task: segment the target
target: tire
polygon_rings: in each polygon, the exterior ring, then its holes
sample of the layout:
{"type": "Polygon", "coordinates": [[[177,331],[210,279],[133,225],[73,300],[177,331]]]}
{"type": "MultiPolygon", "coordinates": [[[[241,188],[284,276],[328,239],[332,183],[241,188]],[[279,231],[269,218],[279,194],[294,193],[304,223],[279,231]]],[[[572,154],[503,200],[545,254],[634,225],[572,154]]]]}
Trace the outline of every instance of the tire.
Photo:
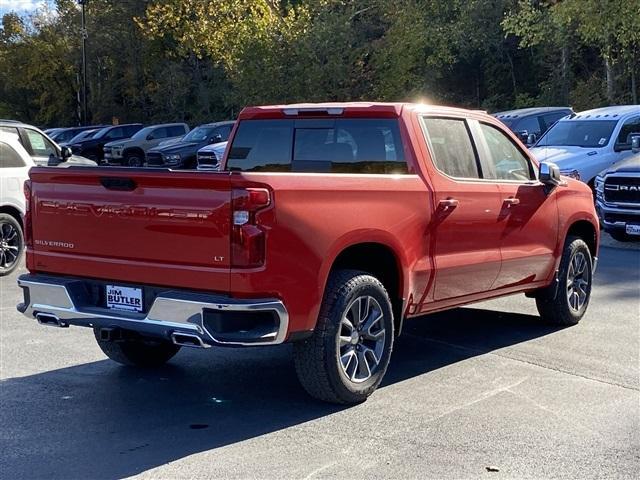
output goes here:
{"type": "Polygon", "coordinates": [[[592,285],[592,258],[588,246],[580,237],[570,236],[566,240],[560,264],[557,289],[554,284],[540,291],[536,296],[536,305],[541,318],[548,323],[561,326],[569,326],[577,324],[585,314],[589,303],[592,285]]]}
{"type": "Polygon", "coordinates": [[[365,401],[379,385],[388,367],[394,341],[394,327],[392,305],[384,286],[374,277],[363,272],[351,270],[338,270],[330,275],[313,336],[294,344],[294,356],[297,375],[302,386],[312,397],[327,402],[341,404],[355,404],[365,401]]]}
{"type": "Polygon", "coordinates": [[[5,276],[13,272],[19,264],[22,253],[24,249],[24,240],[22,228],[18,221],[11,215],[0,212],[0,276],[5,276]]]}
{"type": "Polygon", "coordinates": [[[616,230],[610,230],[612,231],[608,231],[608,232],[613,239],[620,242],[629,242],[633,240],[630,236],[625,233],[627,232],[616,230]]]}
{"type": "Polygon", "coordinates": [[[144,160],[137,154],[132,154],[126,157],[126,164],[130,167],[142,167],[144,164],[144,160]]]}
{"type": "Polygon", "coordinates": [[[175,355],[180,350],[180,346],[175,345],[167,341],[143,337],[119,341],[105,341],[100,339],[98,329],[94,329],[94,334],[98,345],[107,357],[114,361],[127,366],[146,367],[157,367],[163,365],[175,355]]]}

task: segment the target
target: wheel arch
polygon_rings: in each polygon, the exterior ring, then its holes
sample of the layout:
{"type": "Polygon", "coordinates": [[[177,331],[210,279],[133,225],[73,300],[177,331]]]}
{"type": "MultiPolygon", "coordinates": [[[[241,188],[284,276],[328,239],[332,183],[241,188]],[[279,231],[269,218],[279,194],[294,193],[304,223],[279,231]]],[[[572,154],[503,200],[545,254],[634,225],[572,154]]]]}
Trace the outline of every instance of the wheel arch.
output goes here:
{"type": "MultiPolygon", "coordinates": [[[[327,271],[327,279],[332,271],[340,269],[352,269],[366,272],[377,278],[385,287],[390,297],[394,313],[394,327],[396,335],[400,334],[402,329],[406,284],[402,259],[397,250],[387,243],[377,240],[368,241],[364,240],[345,245],[334,256],[327,271]]],[[[323,285],[326,287],[326,278],[323,285]]]]}
{"type": "Polygon", "coordinates": [[[15,218],[18,223],[23,231],[24,229],[22,215],[21,211],[17,208],[13,206],[9,205],[4,205],[0,206],[0,213],[8,214],[9,215],[15,218]]]}
{"type": "Polygon", "coordinates": [[[123,158],[126,159],[129,155],[134,154],[140,155],[144,162],[144,160],[146,156],[144,151],[141,147],[137,146],[133,146],[131,147],[127,147],[123,152],[123,158]]]}
{"type": "Polygon", "coordinates": [[[582,219],[580,220],[576,220],[570,224],[564,238],[564,242],[570,236],[577,236],[583,239],[589,248],[592,258],[597,257],[599,245],[598,244],[598,229],[591,221],[582,219]]]}

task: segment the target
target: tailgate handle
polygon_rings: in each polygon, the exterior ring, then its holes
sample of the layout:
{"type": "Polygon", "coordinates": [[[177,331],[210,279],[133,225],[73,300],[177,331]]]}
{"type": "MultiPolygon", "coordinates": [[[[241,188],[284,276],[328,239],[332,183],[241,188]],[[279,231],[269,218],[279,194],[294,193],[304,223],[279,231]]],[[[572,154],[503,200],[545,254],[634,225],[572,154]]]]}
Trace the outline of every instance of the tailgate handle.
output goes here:
{"type": "Polygon", "coordinates": [[[101,177],[100,182],[102,186],[108,189],[113,190],[129,191],[134,190],[137,186],[136,182],[130,178],[112,177],[101,177]]]}

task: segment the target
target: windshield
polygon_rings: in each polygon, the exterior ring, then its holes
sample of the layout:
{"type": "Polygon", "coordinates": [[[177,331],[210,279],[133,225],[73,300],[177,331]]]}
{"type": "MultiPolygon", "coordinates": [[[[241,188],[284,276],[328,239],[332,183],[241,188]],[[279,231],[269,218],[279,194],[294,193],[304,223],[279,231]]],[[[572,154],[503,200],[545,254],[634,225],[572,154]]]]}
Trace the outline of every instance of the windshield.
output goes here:
{"type": "Polygon", "coordinates": [[[88,139],[93,137],[99,130],[100,129],[96,129],[92,130],[86,130],[79,133],[74,137],[70,139],[68,143],[73,143],[82,140],[88,139]]]}
{"type": "Polygon", "coordinates": [[[105,127],[97,132],[92,138],[98,139],[103,137],[112,127],[105,127]]]}
{"type": "Polygon", "coordinates": [[[145,139],[146,139],[147,135],[153,131],[154,127],[145,127],[134,134],[131,138],[132,140],[145,139]]]}
{"type": "Polygon", "coordinates": [[[574,146],[586,148],[601,148],[608,144],[609,140],[618,121],[601,120],[593,121],[570,120],[557,122],[539,141],[535,147],[546,146],[574,146]]]}
{"type": "Polygon", "coordinates": [[[211,134],[214,131],[215,127],[197,127],[185,136],[182,141],[187,142],[201,142],[206,140],[211,134]]]}
{"type": "Polygon", "coordinates": [[[511,118],[498,118],[498,120],[499,120],[508,127],[511,128],[515,122],[515,119],[511,118]]]}

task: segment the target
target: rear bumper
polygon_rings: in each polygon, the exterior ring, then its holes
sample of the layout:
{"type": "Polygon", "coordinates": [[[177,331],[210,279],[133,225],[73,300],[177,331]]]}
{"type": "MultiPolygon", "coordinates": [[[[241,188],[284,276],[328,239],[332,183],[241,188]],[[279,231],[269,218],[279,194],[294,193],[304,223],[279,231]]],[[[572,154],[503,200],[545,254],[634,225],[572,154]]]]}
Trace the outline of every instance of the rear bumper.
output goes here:
{"type": "Polygon", "coordinates": [[[283,303],[276,299],[243,300],[219,295],[171,290],[162,291],[156,295],[146,313],[138,313],[109,309],[97,306],[83,280],[64,277],[26,274],[19,277],[18,284],[23,290],[24,302],[16,306],[19,311],[32,320],[37,318],[40,323],[66,327],[70,325],[98,328],[120,329],[171,340],[177,335],[197,336],[206,345],[223,345],[246,346],[272,345],[284,342],[288,334],[289,315],[283,303]],[[269,318],[268,324],[257,322],[252,325],[253,318],[269,318]]]}

